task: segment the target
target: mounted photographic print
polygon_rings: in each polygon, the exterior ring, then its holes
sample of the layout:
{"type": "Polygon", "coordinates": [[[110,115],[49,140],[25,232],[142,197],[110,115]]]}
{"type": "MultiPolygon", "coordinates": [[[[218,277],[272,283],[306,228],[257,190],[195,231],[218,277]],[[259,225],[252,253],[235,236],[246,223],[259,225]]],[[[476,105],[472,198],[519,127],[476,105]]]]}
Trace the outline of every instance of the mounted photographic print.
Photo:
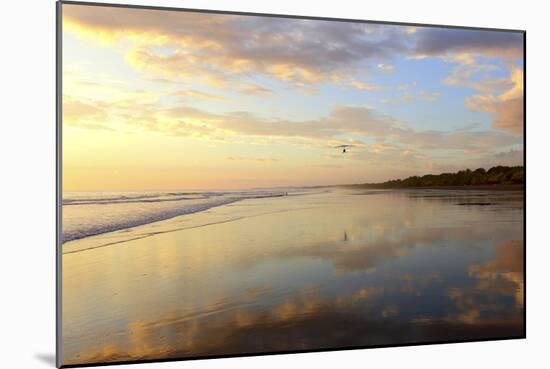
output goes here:
{"type": "Polygon", "coordinates": [[[69,2],[58,2],[58,366],[75,366],[333,350],[517,338],[525,338],[524,239],[525,204],[524,120],[525,31],[520,31],[135,6],[69,2]]]}

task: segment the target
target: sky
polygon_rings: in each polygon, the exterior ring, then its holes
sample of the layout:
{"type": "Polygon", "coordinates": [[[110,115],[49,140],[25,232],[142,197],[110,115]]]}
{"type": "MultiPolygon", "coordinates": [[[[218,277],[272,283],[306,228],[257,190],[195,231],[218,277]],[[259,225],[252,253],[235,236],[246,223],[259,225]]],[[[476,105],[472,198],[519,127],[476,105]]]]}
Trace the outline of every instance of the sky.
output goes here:
{"type": "Polygon", "coordinates": [[[312,20],[63,4],[63,106],[63,191],[121,191],[243,188],[361,183],[498,165],[522,165],[523,149],[523,34],[510,32],[312,20]],[[352,145],[345,153],[334,147],[352,145]]]}

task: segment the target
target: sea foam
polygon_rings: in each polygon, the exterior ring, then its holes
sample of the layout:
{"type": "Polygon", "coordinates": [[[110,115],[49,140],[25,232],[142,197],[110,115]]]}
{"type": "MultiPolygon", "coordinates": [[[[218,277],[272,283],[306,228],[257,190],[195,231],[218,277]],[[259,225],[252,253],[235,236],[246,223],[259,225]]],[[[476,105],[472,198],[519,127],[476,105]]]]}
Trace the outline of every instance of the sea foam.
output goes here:
{"type": "Polygon", "coordinates": [[[69,241],[100,234],[134,227],[168,219],[178,216],[207,210],[214,207],[228,204],[245,199],[285,196],[287,192],[275,191],[255,190],[257,191],[197,192],[116,192],[105,193],[91,192],[66,193],[62,201],[62,242],[69,241]]]}

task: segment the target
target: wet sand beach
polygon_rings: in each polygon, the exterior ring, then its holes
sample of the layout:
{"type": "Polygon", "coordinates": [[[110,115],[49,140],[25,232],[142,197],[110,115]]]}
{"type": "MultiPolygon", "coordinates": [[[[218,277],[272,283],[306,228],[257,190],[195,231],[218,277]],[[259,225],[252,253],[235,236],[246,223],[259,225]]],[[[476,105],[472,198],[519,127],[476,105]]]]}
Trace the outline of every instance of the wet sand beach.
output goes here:
{"type": "Polygon", "coordinates": [[[385,190],[345,189],[330,188],[309,193],[281,197],[248,199],[153,223],[67,242],[63,246],[63,364],[95,363],[146,359],[183,358],[263,352],[272,352],[458,340],[519,337],[523,335],[523,196],[521,191],[385,190]]]}

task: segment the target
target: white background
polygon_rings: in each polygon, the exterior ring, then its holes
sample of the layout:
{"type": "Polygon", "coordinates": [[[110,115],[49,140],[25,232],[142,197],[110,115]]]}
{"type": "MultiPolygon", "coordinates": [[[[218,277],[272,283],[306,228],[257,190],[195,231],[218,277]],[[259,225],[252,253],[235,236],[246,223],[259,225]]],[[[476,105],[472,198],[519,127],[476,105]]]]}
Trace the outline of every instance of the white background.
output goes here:
{"type": "MultiPolygon", "coordinates": [[[[171,0],[132,0],[136,4],[378,20],[522,29],[527,29],[527,178],[528,182],[527,199],[527,340],[458,344],[256,357],[148,364],[139,368],[168,368],[209,369],[230,367],[243,369],[266,368],[344,367],[348,368],[379,367],[435,368],[492,367],[496,368],[541,367],[548,365],[548,315],[550,311],[548,295],[549,242],[547,234],[549,169],[549,123],[547,111],[549,104],[549,15],[544,1],[468,0],[391,0],[375,1],[341,0],[335,1],[259,0],[171,0]]],[[[55,246],[54,242],[55,216],[55,88],[55,4],[53,0],[11,1],[2,3],[0,70],[1,75],[0,132],[0,235],[1,285],[0,366],[8,368],[53,367],[55,347],[55,246]]]]}

